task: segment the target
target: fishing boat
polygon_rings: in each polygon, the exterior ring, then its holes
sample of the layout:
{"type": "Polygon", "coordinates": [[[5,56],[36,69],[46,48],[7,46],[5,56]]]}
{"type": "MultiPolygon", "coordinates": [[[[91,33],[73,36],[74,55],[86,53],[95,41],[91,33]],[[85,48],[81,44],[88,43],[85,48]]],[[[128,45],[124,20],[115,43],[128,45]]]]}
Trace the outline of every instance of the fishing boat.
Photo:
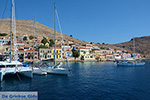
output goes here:
{"type": "Polygon", "coordinates": [[[135,38],[133,38],[133,53],[134,51],[133,55],[133,59],[129,60],[123,60],[123,56],[122,59],[121,61],[115,61],[116,66],[141,66],[145,65],[145,62],[143,62],[140,60],[136,61],[135,58],[135,38]]]}
{"type": "Polygon", "coordinates": [[[4,59],[1,61],[0,62],[0,81],[4,80],[3,79],[3,76],[9,74],[21,74],[28,77],[32,78],[33,77],[32,73],[32,69],[29,67],[24,67],[21,62],[20,62],[16,59],[18,59],[17,55],[18,57],[17,53],[17,49],[16,42],[17,44],[16,39],[16,29],[15,14],[15,7],[14,0],[11,0],[11,30],[10,35],[11,33],[10,48],[10,57],[6,59],[4,59]],[[14,53],[12,56],[12,45],[14,48],[14,53]],[[13,40],[12,38],[13,35],[13,40]]]}
{"type": "MultiPolygon", "coordinates": [[[[69,73],[69,69],[67,65],[67,68],[63,68],[63,63],[62,62],[58,64],[56,64],[56,3],[54,3],[54,65],[49,66],[47,69],[47,73],[54,74],[68,75],[69,73]]],[[[67,59],[67,63],[68,65],[68,61],[67,59]]],[[[63,41],[63,39],[61,40],[63,41]]],[[[58,17],[57,16],[57,18],[58,18],[58,17]]],[[[62,35],[62,32],[61,33],[62,35]]],[[[65,42],[63,42],[63,43],[64,43],[65,42]]]]}
{"type": "Polygon", "coordinates": [[[33,74],[44,75],[48,74],[47,73],[46,68],[45,70],[44,66],[41,66],[44,64],[40,65],[36,65],[35,67],[34,58],[34,56],[35,52],[34,54],[35,49],[34,51],[35,45],[35,17],[34,20],[34,26],[33,39],[33,61],[32,66],[33,74]]]}

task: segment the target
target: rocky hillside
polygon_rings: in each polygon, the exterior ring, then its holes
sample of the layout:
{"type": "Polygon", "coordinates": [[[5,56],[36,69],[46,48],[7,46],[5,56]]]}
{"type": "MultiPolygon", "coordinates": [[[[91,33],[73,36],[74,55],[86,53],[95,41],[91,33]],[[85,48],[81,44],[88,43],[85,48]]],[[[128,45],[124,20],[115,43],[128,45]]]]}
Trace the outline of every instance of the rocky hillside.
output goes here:
{"type": "MultiPolygon", "coordinates": [[[[28,36],[33,35],[33,29],[34,21],[28,20],[16,20],[16,29],[17,33],[16,34],[17,36],[21,36],[28,35],[28,36]]],[[[54,31],[53,29],[41,24],[37,22],[36,23],[36,34],[40,40],[43,39],[43,36],[49,39],[52,38],[54,38],[54,31]]],[[[9,19],[0,19],[0,33],[10,33],[10,24],[11,20],[9,19]]],[[[63,35],[64,40],[71,41],[75,43],[85,44],[89,42],[81,41],[79,40],[64,34],[63,35]]],[[[61,39],[61,34],[60,32],[56,32],[56,37],[57,39],[61,39]]]]}
{"type": "MultiPolygon", "coordinates": [[[[150,36],[145,36],[143,37],[136,37],[135,40],[135,52],[137,52],[141,54],[147,58],[150,58],[150,36]]],[[[129,52],[133,52],[133,39],[130,40],[130,41],[118,44],[113,45],[113,46],[120,47],[121,47],[122,44],[124,47],[124,49],[128,50],[129,52]]]]}

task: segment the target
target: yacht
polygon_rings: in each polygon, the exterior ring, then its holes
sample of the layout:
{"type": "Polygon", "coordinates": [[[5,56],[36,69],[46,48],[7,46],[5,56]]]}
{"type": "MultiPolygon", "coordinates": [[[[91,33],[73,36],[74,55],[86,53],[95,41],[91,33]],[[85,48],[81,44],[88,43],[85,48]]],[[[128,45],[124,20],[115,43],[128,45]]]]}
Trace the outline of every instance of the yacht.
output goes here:
{"type": "Polygon", "coordinates": [[[9,51],[10,56],[9,58],[5,58],[1,61],[0,62],[0,81],[4,80],[3,79],[3,76],[9,74],[21,74],[28,77],[32,78],[33,77],[32,73],[32,69],[29,67],[24,67],[21,62],[18,61],[17,58],[18,60],[16,41],[16,29],[15,14],[15,7],[14,0],[11,0],[11,16],[12,14],[11,21],[11,30],[10,34],[11,32],[10,36],[11,34],[10,47],[10,53],[9,51]],[[14,49],[13,53],[12,51],[12,44],[14,48],[14,49]],[[13,40],[12,38],[13,36],[13,40]]]}
{"type": "MultiPolygon", "coordinates": [[[[59,15],[55,13],[57,13],[56,8],[56,3],[54,3],[54,65],[48,66],[47,71],[47,73],[54,74],[68,75],[70,70],[69,69],[68,65],[67,68],[63,68],[62,65],[63,67],[63,63],[62,62],[57,64],[56,63],[56,15],[58,20],[59,19],[58,16],[59,15]]],[[[67,61],[67,66],[68,64],[68,59],[67,61]]],[[[60,27],[60,22],[59,25],[60,27]]],[[[62,40],[63,42],[63,37],[62,40]]],[[[58,21],[59,23],[59,20],[58,21]]],[[[61,31],[61,28],[60,29],[61,31]]],[[[61,33],[62,35],[62,32],[61,33]]],[[[64,42],[63,43],[64,45],[64,42]]]]}

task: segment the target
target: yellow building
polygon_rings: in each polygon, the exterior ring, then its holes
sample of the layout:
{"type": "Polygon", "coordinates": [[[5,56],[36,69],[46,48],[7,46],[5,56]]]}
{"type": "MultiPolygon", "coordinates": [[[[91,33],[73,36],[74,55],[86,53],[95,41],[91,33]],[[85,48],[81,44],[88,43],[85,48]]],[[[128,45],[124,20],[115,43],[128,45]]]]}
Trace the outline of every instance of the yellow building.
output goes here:
{"type": "Polygon", "coordinates": [[[54,50],[54,46],[52,49],[52,57],[53,59],[55,54],[55,58],[58,59],[62,59],[63,58],[62,53],[62,49],[60,47],[56,47],[55,53],[54,50]]]}
{"type": "Polygon", "coordinates": [[[96,55],[95,59],[96,58],[98,60],[105,60],[106,58],[104,53],[100,50],[95,50],[94,52],[96,55]]]}

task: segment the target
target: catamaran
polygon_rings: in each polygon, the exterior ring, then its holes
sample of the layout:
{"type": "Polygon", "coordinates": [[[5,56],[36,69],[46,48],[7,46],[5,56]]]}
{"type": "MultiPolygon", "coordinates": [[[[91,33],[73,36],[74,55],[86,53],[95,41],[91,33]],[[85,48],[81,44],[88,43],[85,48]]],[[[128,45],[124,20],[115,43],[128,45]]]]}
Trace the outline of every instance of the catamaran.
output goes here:
{"type": "Polygon", "coordinates": [[[18,59],[17,50],[16,42],[17,44],[16,37],[16,29],[15,14],[15,7],[14,0],[11,0],[11,30],[10,35],[11,33],[10,48],[10,57],[8,59],[4,59],[1,61],[0,62],[0,81],[4,80],[3,79],[3,76],[7,74],[21,74],[28,77],[32,78],[33,77],[32,73],[32,69],[28,67],[24,67],[21,62],[20,62],[16,59],[18,59]],[[14,48],[14,52],[12,52],[12,45],[14,48]],[[13,39],[12,41],[12,37],[13,35],[13,39]],[[14,53],[13,55],[11,54],[14,53]]]}
{"type": "MultiPolygon", "coordinates": [[[[114,63],[118,66],[140,66],[145,65],[145,62],[141,62],[140,60],[138,61],[135,60],[135,38],[133,38],[133,53],[134,51],[133,56],[133,60],[127,60],[117,61],[114,63]]],[[[123,57],[122,56],[122,58],[123,58],[123,57]]]]}
{"type": "MultiPolygon", "coordinates": [[[[67,68],[62,68],[63,64],[62,62],[58,64],[56,64],[56,3],[54,3],[54,65],[48,67],[47,69],[47,73],[54,74],[59,74],[68,75],[69,73],[69,69],[67,65],[67,68]]],[[[62,40],[62,41],[64,45],[63,37],[62,40]]],[[[67,59],[67,63],[68,65],[68,61],[67,59]]],[[[58,19],[58,16],[57,17],[58,19]]],[[[59,22],[59,24],[60,24],[60,23],[59,22]]],[[[62,32],[61,33],[62,35],[62,32]]],[[[67,58],[67,57],[66,56],[66,58],[67,58]]]]}

